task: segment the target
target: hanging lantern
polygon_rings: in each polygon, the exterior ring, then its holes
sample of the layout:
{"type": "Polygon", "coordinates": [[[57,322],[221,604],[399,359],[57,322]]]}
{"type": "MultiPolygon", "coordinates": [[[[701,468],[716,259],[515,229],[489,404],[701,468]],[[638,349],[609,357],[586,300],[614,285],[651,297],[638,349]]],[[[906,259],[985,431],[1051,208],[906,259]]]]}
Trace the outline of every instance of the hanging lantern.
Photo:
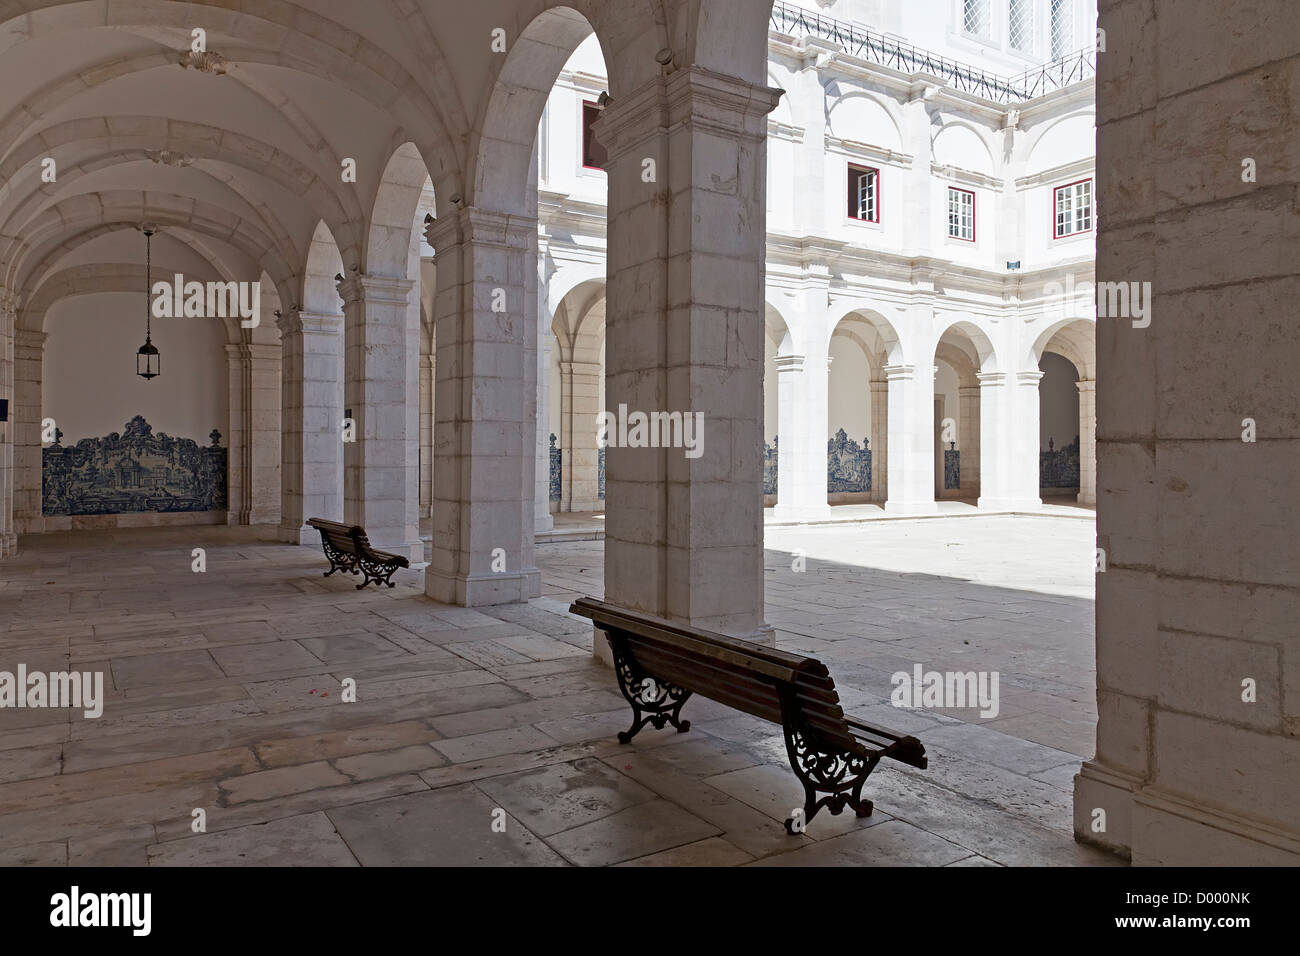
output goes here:
{"type": "Polygon", "coordinates": [[[151,225],[144,225],[143,230],[146,237],[146,284],[145,288],[146,320],[146,342],[138,349],[136,374],[148,380],[160,375],[160,352],[151,342],[151,315],[150,300],[151,278],[151,238],[155,230],[151,225]]]}

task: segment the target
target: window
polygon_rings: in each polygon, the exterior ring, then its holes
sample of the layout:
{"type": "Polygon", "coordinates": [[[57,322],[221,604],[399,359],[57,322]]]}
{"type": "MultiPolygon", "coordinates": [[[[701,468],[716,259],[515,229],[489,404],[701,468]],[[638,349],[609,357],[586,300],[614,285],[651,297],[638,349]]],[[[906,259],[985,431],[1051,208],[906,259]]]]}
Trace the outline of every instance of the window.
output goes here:
{"type": "Polygon", "coordinates": [[[1058,238],[1081,233],[1091,230],[1093,217],[1092,188],[1092,180],[1088,179],[1075,183],[1059,187],[1054,190],[1054,236],[1058,238]]]}
{"type": "Polygon", "coordinates": [[[848,171],[848,216],[853,219],[878,223],[880,219],[879,198],[879,170],[850,165],[848,171]]]}
{"type": "Polygon", "coordinates": [[[1071,50],[1073,43],[1073,19],[1072,0],[1051,0],[1051,20],[1050,24],[1051,46],[1051,58],[1055,60],[1066,56],[1071,50]]]}
{"type": "Polygon", "coordinates": [[[584,102],[582,108],[582,162],[584,167],[603,170],[608,160],[607,152],[594,136],[592,125],[601,115],[602,108],[593,102],[584,102]]]}
{"type": "Polygon", "coordinates": [[[948,187],[948,236],[973,243],[975,239],[974,207],[975,195],[972,191],[948,187]]]}
{"type": "Polygon", "coordinates": [[[1022,53],[1032,53],[1034,45],[1034,17],[1033,12],[1034,0],[1009,0],[1008,11],[1008,38],[1011,48],[1022,53]]]}
{"type": "Polygon", "coordinates": [[[991,34],[990,0],[963,0],[962,28],[966,33],[986,38],[991,34]]]}

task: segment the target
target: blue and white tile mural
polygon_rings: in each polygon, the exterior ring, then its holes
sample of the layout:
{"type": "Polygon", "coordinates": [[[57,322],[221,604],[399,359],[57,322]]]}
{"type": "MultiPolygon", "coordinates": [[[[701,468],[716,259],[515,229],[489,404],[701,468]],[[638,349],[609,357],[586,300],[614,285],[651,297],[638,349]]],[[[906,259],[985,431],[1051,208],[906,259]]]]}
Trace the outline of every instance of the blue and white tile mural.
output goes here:
{"type": "Polygon", "coordinates": [[[562,450],[556,447],[557,437],[553,432],[549,437],[549,500],[556,501],[561,500],[562,476],[562,450]]]}
{"type": "Polygon", "coordinates": [[[1072,443],[1060,448],[1055,448],[1054,439],[1049,437],[1049,450],[1040,452],[1040,487],[1049,488],[1077,488],[1080,484],[1080,438],[1076,435],[1072,443]]]}
{"type": "Polygon", "coordinates": [[[828,493],[847,492],[867,492],[871,490],[871,466],[872,452],[868,449],[869,439],[865,438],[861,446],[854,440],[848,439],[846,432],[841,427],[828,442],[827,485],[828,493]]]}
{"type": "Polygon", "coordinates": [[[603,447],[598,448],[598,498],[603,501],[605,497],[605,475],[606,449],[603,447]]]}
{"type": "Polygon", "coordinates": [[[955,449],[955,443],[950,443],[950,448],[944,450],[944,486],[945,490],[960,488],[961,481],[960,472],[960,451],[955,449]]]}
{"type": "Polygon", "coordinates": [[[764,442],[763,494],[776,496],[778,492],[778,436],[774,436],[771,443],[764,442]]]}
{"type": "Polygon", "coordinates": [[[44,515],[90,515],[149,512],[201,512],[227,508],[227,450],[219,445],[221,435],[215,428],[210,434],[211,445],[202,448],[195,440],[152,433],[152,427],[139,414],[126,424],[124,433],[80,440],[73,448],[61,445],[62,432],[56,432],[56,443],[43,449],[43,492],[42,511],[44,515]]]}

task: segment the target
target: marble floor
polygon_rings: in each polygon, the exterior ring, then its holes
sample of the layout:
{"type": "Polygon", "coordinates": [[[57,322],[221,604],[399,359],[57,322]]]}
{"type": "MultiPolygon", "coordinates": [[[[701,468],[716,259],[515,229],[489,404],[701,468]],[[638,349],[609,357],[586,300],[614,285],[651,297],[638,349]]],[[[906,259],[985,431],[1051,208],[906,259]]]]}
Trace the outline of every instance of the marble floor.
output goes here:
{"type": "Polygon", "coordinates": [[[1071,778],[1092,750],[1095,719],[1091,522],[1065,517],[978,517],[767,530],[767,615],[781,647],[816,655],[829,665],[848,711],[921,737],[930,756],[929,770],[883,764],[866,785],[877,811],[868,819],[820,814],[802,835],[788,836],[779,822],[802,800],[777,728],[697,697],[687,705],[690,733],[646,730],[628,747],[613,739],[631,721],[609,670],[592,661],[590,624],[566,614],[572,597],[602,593],[600,541],[560,541],[537,548],[546,595],[526,605],[471,610],[433,604],[423,597],[418,572],[398,572],[396,589],[356,591],[351,580],[323,577],[319,550],[275,543],[270,529],[205,528],[69,533],[24,538],[17,558],[0,563],[0,671],[96,670],[106,677],[103,717],[52,709],[0,709],[0,865],[1115,865],[1121,861],[1072,841],[1071,778]],[[997,718],[981,719],[975,710],[903,710],[888,704],[892,672],[924,669],[1000,672],[997,718]],[[195,547],[204,549],[206,571],[193,571],[195,547]],[[355,682],[356,702],[340,699],[348,680],[355,682]]]}

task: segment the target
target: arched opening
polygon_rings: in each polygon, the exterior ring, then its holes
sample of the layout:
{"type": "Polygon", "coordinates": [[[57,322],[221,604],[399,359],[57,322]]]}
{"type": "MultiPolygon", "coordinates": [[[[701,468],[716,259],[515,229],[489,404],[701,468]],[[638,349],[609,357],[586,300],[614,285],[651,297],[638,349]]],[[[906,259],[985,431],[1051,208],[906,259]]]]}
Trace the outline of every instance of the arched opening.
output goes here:
{"type": "Polygon", "coordinates": [[[1034,357],[1043,376],[1039,383],[1039,475],[1040,495],[1044,500],[1070,498],[1081,504],[1096,505],[1096,322],[1086,318],[1058,323],[1043,332],[1034,344],[1034,357]]]}
{"type": "Polygon", "coordinates": [[[950,324],[941,334],[935,348],[934,432],[935,436],[935,499],[957,499],[970,504],[977,503],[982,487],[982,469],[989,458],[982,454],[987,429],[984,424],[985,411],[981,399],[981,374],[995,368],[996,362],[990,338],[975,322],[963,320],[950,324]]]}
{"type": "Polygon", "coordinates": [[[855,310],[839,321],[833,330],[828,347],[828,386],[826,455],[828,504],[886,504],[889,494],[890,415],[890,390],[886,369],[902,362],[902,350],[897,331],[880,313],[866,310],[855,310]]]}

